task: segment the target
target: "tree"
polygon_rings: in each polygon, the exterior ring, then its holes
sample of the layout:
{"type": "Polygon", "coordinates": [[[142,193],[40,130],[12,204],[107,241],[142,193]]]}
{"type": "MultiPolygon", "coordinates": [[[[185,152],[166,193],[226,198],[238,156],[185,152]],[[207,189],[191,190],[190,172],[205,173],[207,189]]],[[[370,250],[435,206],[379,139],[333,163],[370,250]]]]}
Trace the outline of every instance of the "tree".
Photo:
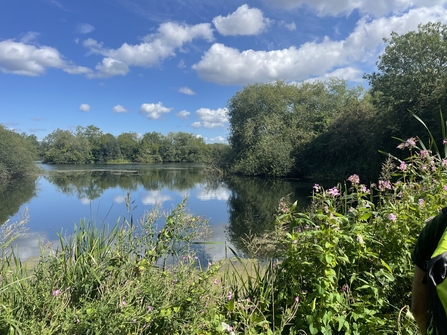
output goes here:
{"type": "Polygon", "coordinates": [[[105,163],[106,162],[119,159],[121,153],[118,141],[112,134],[109,133],[101,135],[98,141],[99,147],[97,158],[96,157],[97,162],[105,163]]]}
{"type": "Polygon", "coordinates": [[[22,136],[12,131],[6,129],[4,126],[0,125],[0,180],[5,180],[15,178],[21,178],[34,172],[37,169],[34,163],[35,153],[35,149],[31,143],[23,138],[22,136]]]}
{"type": "MultiPolygon", "coordinates": [[[[378,127],[384,130],[383,135],[383,145],[389,144],[391,136],[396,136],[404,139],[416,135],[422,136],[426,132],[419,122],[412,117],[409,111],[413,112],[423,119],[435,134],[438,140],[442,140],[439,129],[439,110],[441,109],[445,116],[447,112],[446,105],[447,94],[446,90],[447,76],[447,26],[438,22],[419,25],[417,31],[412,31],[402,35],[393,32],[390,37],[383,40],[388,44],[384,52],[379,58],[377,64],[378,71],[371,74],[365,74],[364,78],[368,79],[376,106],[380,112],[383,123],[378,127]]],[[[395,142],[391,142],[394,147],[395,142]]]]}
{"type": "Polygon", "coordinates": [[[229,140],[232,150],[224,167],[231,172],[249,175],[282,176],[290,175],[295,169],[300,152],[314,139],[320,134],[326,131],[333,120],[351,105],[358,102],[364,92],[359,88],[348,88],[346,82],[334,78],[326,82],[305,83],[298,85],[290,85],[282,81],[274,83],[255,84],[247,86],[230,99],[228,106],[230,123],[230,133],[229,140]]]}
{"type": "Polygon", "coordinates": [[[117,139],[121,153],[122,158],[130,162],[132,162],[136,161],[136,157],[138,153],[139,140],[138,137],[137,133],[133,132],[126,132],[128,133],[123,133],[118,136],[117,139]]]}
{"type": "Polygon", "coordinates": [[[81,135],[76,136],[72,131],[57,129],[45,137],[42,142],[43,152],[43,162],[53,164],[81,164],[90,163],[92,160],[90,145],[87,139],[81,135]]]}
{"type": "Polygon", "coordinates": [[[77,126],[76,131],[76,136],[84,138],[89,142],[91,152],[92,156],[94,162],[102,162],[103,160],[100,140],[104,133],[97,127],[93,125],[90,125],[86,127],[77,126]]]}
{"type": "Polygon", "coordinates": [[[158,163],[162,162],[162,158],[159,152],[159,150],[163,140],[163,134],[156,132],[152,132],[150,133],[145,133],[139,144],[137,159],[135,159],[139,162],[146,163],[158,163]]]}

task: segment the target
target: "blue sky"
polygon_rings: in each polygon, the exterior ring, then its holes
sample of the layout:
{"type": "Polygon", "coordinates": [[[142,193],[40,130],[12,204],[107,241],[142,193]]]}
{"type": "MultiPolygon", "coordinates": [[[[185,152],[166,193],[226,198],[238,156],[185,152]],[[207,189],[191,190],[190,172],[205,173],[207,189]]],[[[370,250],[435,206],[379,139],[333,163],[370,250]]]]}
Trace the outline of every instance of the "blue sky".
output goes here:
{"type": "Polygon", "coordinates": [[[261,0],[255,1],[211,0],[3,0],[0,5],[0,122],[10,129],[35,135],[40,139],[57,129],[73,129],[77,126],[95,125],[104,132],[116,135],[131,131],[140,134],[155,131],[165,134],[180,131],[197,134],[209,143],[225,141],[228,134],[227,101],[245,85],[257,82],[268,82],[280,79],[293,83],[316,79],[324,80],[331,76],[345,79],[352,83],[366,85],[361,75],[374,71],[377,57],[384,49],[382,38],[395,31],[401,34],[416,29],[418,24],[433,21],[447,22],[447,0],[261,0]]]}

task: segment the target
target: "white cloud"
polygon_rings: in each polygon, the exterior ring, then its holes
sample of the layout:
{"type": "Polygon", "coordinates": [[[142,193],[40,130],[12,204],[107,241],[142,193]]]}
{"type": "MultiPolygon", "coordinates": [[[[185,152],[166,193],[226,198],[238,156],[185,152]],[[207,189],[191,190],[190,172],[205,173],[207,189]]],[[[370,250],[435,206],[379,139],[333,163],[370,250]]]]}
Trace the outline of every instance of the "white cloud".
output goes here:
{"type": "Polygon", "coordinates": [[[284,27],[290,31],[294,31],[296,30],[296,26],[295,22],[292,22],[288,24],[284,21],[282,21],[281,20],[280,25],[284,27]]]}
{"type": "Polygon", "coordinates": [[[118,49],[108,49],[103,47],[103,43],[100,43],[92,39],[88,39],[83,42],[84,46],[90,49],[92,53],[101,55],[121,61],[131,66],[151,67],[158,64],[165,58],[175,56],[175,50],[182,48],[184,44],[188,43],[195,39],[199,38],[204,39],[209,42],[213,42],[213,31],[209,23],[198,24],[193,26],[171,22],[167,22],[160,25],[156,33],[148,35],[143,38],[143,43],[136,45],[132,45],[125,43],[118,49]]]}
{"type": "Polygon", "coordinates": [[[189,111],[183,110],[177,113],[176,114],[177,117],[183,119],[188,119],[190,114],[192,114],[189,111]]]}
{"type": "MultiPolygon", "coordinates": [[[[37,46],[20,42],[16,42],[10,39],[9,40],[0,41],[0,71],[19,75],[36,76],[44,74],[48,68],[58,68],[70,74],[87,74],[91,72],[91,70],[85,67],[77,66],[66,60],[63,57],[56,49],[46,46],[37,46]]],[[[25,35],[24,39],[28,40],[35,37],[25,35]]]]}
{"type": "Polygon", "coordinates": [[[378,54],[383,48],[383,37],[388,37],[392,31],[402,34],[417,29],[418,24],[438,21],[447,22],[447,10],[441,7],[413,9],[404,15],[372,20],[364,18],[358,21],[354,31],[344,40],[332,40],[326,37],[320,42],[313,41],[305,43],[297,48],[293,46],[287,49],[267,51],[246,50],[241,52],[236,49],[228,47],[222,44],[216,43],[206,52],[199,63],[193,65],[199,76],[205,80],[221,84],[243,84],[268,81],[279,79],[300,81],[315,77],[319,77],[343,67],[350,66],[352,71],[357,63],[374,63],[378,54]]]}
{"type": "Polygon", "coordinates": [[[115,105],[117,106],[114,106],[112,110],[114,111],[112,112],[119,113],[126,113],[128,112],[127,109],[120,105],[115,105]]]}
{"type": "Polygon", "coordinates": [[[199,127],[209,128],[224,127],[228,120],[228,110],[225,108],[220,108],[216,110],[212,110],[207,108],[201,108],[195,112],[196,116],[201,120],[194,123],[190,125],[195,128],[201,128],[199,127]]]}
{"type": "Polygon", "coordinates": [[[213,138],[205,138],[205,141],[211,143],[226,143],[227,141],[224,137],[220,136],[217,136],[213,138]]]}
{"type": "Polygon", "coordinates": [[[187,95],[194,95],[196,94],[193,90],[188,87],[181,87],[179,90],[179,92],[187,95]]]}
{"type": "Polygon", "coordinates": [[[144,205],[149,205],[162,204],[163,202],[171,200],[171,197],[167,195],[163,195],[158,191],[151,191],[141,195],[141,200],[144,205]]]}
{"type": "Polygon", "coordinates": [[[114,202],[118,203],[119,204],[124,203],[126,199],[126,196],[122,195],[117,195],[113,197],[114,202]]]}
{"type": "Polygon", "coordinates": [[[203,188],[197,193],[197,197],[199,200],[206,201],[213,200],[213,199],[225,201],[229,199],[231,192],[227,187],[220,186],[215,189],[206,189],[203,185],[203,188]]]}
{"type": "Polygon", "coordinates": [[[250,8],[246,3],[238,8],[235,12],[225,17],[219,16],[215,17],[212,22],[220,34],[225,36],[234,35],[256,35],[265,31],[272,22],[272,20],[264,17],[262,11],[256,8],[250,8]]]}
{"type": "MultiPolygon", "coordinates": [[[[339,68],[331,72],[326,73],[321,76],[305,80],[305,82],[325,81],[330,78],[336,78],[348,81],[355,82],[363,82],[364,80],[362,77],[364,72],[358,69],[351,67],[346,67],[342,68],[339,68]]],[[[297,82],[293,82],[290,84],[300,84],[297,82]]]]}
{"type": "Polygon", "coordinates": [[[37,39],[37,37],[41,34],[37,32],[29,31],[31,32],[27,32],[20,40],[20,42],[25,43],[29,43],[37,39]]]}
{"type": "Polygon", "coordinates": [[[95,29],[95,27],[90,24],[86,23],[81,23],[80,25],[79,23],[76,29],[77,33],[84,34],[88,34],[94,31],[95,29]]]}
{"type": "Polygon", "coordinates": [[[264,0],[267,2],[284,7],[288,9],[301,7],[306,5],[315,10],[320,16],[333,16],[342,14],[349,15],[352,11],[356,9],[365,14],[370,14],[377,17],[381,15],[392,13],[402,13],[407,10],[413,8],[426,7],[446,4],[447,1],[443,0],[376,0],[374,1],[368,0],[288,0],[264,0]]]}
{"type": "Polygon", "coordinates": [[[160,116],[165,113],[168,113],[173,109],[162,106],[164,105],[160,102],[156,104],[150,103],[146,103],[142,104],[140,108],[140,112],[141,114],[145,114],[148,119],[159,119],[160,116]]]}
{"type": "Polygon", "coordinates": [[[88,104],[81,104],[79,108],[79,110],[85,112],[89,112],[91,110],[91,106],[88,104]]]}
{"type": "Polygon", "coordinates": [[[99,63],[95,68],[98,72],[87,75],[90,78],[109,78],[114,76],[121,75],[125,76],[129,72],[129,68],[124,62],[111,58],[107,58],[102,59],[102,63],[99,63]]]}
{"type": "Polygon", "coordinates": [[[91,204],[91,200],[89,198],[85,197],[83,198],[81,198],[80,201],[83,205],[89,205],[91,204]]]}

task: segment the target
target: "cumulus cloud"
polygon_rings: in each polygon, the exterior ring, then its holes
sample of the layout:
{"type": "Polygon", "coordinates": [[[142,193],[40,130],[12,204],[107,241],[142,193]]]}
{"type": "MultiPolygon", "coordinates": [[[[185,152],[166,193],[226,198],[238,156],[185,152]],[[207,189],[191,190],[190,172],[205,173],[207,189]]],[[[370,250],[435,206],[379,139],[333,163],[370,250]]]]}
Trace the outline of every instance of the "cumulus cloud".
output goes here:
{"type": "Polygon", "coordinates": [[[215,136],[217,137],[209,138],[205,138],[206,143],[207,142],[214,143],[226,143],[227,141],[224,137],[220,136],[215,136]]]}
{"type": "Polygon", "coordinates": [[[128,112],[126,108],[120,105],[117,105],[113,107],[112,111],[116,113],[126,113],[128,112]]]}
{"type": "Polygon", "coordinates": [[[197,193],[197,198],[202,201],[217,200],[225,201],[229,199],[231,192],[228,188],[223,186],[220,186],[215,189],[208,189],[204,187],[197,193]]]}
{"type": "Polygon", "coordinates": [[[79,108],[79,110],[85,112],[89,112],[91,110],[91,106],[88,104],[81,104],[79,108]]]}
{"type": "Polygon", "coordinates": [[[200,120],[190,125],[195,128],[201,128],[199,127],[209,128],[224,127],[228,120],[228,110],[225,108],[220,108],[216,110],[212,110],[207,108],[202,108],[194,112],[199,119],[200,120]]]}
{"type": "Polygon", "coordinates": [[[349,15],[352,11],[356,9],[365,14],[370,14],[378,17],[378,16],[391,13],[401,13],[411,8],[415,8],[427,6],[443,5],[447,3],[445,0],[377,0],[375,1],[367,0],[290,0],[264,0],[267,2],[284,7],[288,9],[301,7],[306,5],[315,10],[320,16],[345,14],[349,15]]]}
{"type": "Polygon", "coordinates": [[[273,21],[264,17],[262,11],[256,8],[250,8],[246,3],[238,8],[235,12],[225,17],[219,16],[215,17],[212,22],[220,34],[224,36],[237,35],[256,35],[265,31],[273,21]]]}
{"type": "Polygon", "coordinates": [[[94,68],[98,71],[96,73],[92,73],[87,76],[90,78],[109,78],[114,76],[121,75],[125,76],[129,72],[129,68],[124,62],[108,57],[103,59],[101,63],[100,63],[94,68]]]}
{"type": "Polygon", "coordinates": [[[159,117],[163,114],[168,113],[173,109],[162,106],[164,105],[160,102],[156,103],[158,104],[150,103],[145,103],[141,105],[140,109],[140,113],[144,115],[149,119],[159,119],[159,117]]]}
{"type": "MultiPolygon", "coordinates": [[[[48,68],[55,68],[60,69],[70,74],[87,74],[91,72],[91,70],[85,67],[77,66],[69,61],[65,60],[61,54],[54,48],[46,46],[37,46],[9,39],[7,40],[0,41],[0,71],[19,75],[34,76],[38,76],[44,74],[48,68]]],[[[29,38],[25,38],[25,40],[29,40],[29,38]]]]}
{"type": "Polygon", "coordinates": [[[181,87],[179,90],[179,92],[187,95],[194,95],[196,94],[193,90],[188,87],[181,87]]]}
{"type": "Polygon", "coordinates": [[[319,77],[325,74],[347,66],[354,68],[355,63],[368,62],[373,63],[377,58],[378,53],[383,49],[383,37],[389,36],[392,30],[400,34],[417,29],[418,24],[433,21],[447,22],[447,10],[442,7],[413,9],[403,15],[371,20],[364,18],[358,21],[354,30],[345,40],[332,40],[326,37],[320,42],[314,41],[305,43],[298,47],[293,46],[287,49],[267,51],[246,50],[242,52],[219,43],[213,44],[198,63],[193,65],[199,76],[205,80],[221,84],[243,84],[268,81],[279,79],[300,81],[315,77],[319,77]]]}
{"type": "Polygon", "coordinates": [[[183,110],[177,113],[176,114],[177,117],[183,119],[188,119],[190,114],[192,114],[189,111],[183,110]]]}
{"type": "Polygon", "coordinates": [[[88,34],[94,31],[95,29],[95,27],[90,24],[86,23],[80,23],[82,24],[78,24],[76,28],[77,33],[84,34],[88,34]]]}
{"type": "Polygon", "coordinates": [[[114,202],[118,203],[119,204],[124,203],[126,199],[126,196],[122,195],[115,195],[113,198],[114,202]]]}
{"type": "Polygon", "coordinates": [[[168,195],[163,195],[158,191],[152,191],[141,195],[141,200],[144,205],[151,205],[162,204],[163,202],[171,200],[171,197],[168,195]]]}
{"type": "Polygon", "coordinates": [[[158,64],[165,58],[175,56],[175,51],[181,48],[187,43],[199,38],[203,39],[209,42],[213,42],[213,31],[209,23],[198,24],[193,26],[171,22],[167,22],[160,25],[156,33],[145,36],[142,43],[136,45],[132,45],[125,43],[118,49],[109,49],[104,47],[103,44],[92,39],[87,39],[82,44],[89,49],[91,53],[98,54],[126,63],[129,66],[151,67],[158,64]]]}

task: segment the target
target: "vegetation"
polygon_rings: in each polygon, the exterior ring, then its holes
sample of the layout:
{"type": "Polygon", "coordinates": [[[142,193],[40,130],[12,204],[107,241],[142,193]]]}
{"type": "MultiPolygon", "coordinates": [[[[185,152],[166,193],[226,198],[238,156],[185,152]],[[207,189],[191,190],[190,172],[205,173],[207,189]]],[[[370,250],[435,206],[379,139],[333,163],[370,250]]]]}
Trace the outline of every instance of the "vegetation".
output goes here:
{"type": "Polygon", "coordinates": [[[34,159],[36,156],[35,148],[30,140],[24,135],[22,136],[12,131],[6,129],[4,126],[0,125],[0,182],[11,179],[20,179],[30,174],[35,171],[34,159]]]}
{"type": "Polygon", "coordinates": [[[246,248],[252,257],[267,250],[275,256],[268,262],[251,263],[232,252],[236,258],[230,262],[215,263],[203,268],[194,253],[190,243],[207,239],[207,222],[188,213],[184,202],[166,216],[161,230],[156,223],[160,213],[156,208],[136,223],[131,216],[132,201],[126,201],[130,219],[117,223],[114,227],[98,229],[94,224],[81,222],[71,237],[60,235],[60,249],[55,253],[44,247],[36,266],[30,270],[3,244],[4,257],[0,262],[0,334],[167,334],[397,334],[417,334],[416,325],[408,310],[413,269],[410,253],[424,222],[445,206],[447,178],[447,160],[432,152],[414,137],[400,144],[399,148],[410,151],[405,161],[391,157],[385,162],[378,182],[370,185],[363,184],[358,174],[351,175],[346,182],[328,189],[315,184],[312,204],[304,212],[282,200],[277,211],[275,232],[253,239],[246,248]]]}
{"type": "Polygon", "coordinates": [[[123,133],[116,137],[109,133],[105,134],[96,126],[91,125],[86,127],[77,127],[76,132],[58,129],[44,138],[40,146],[40,154],[43,162],[51,164],[75,164],[121,162],[151,163],[172,162],[208,162],[227,145],[223,144],[218,145],[214,144],[207,145],[203,139],[192,134],[181,132],[171,132],[166,135],[157,132],[145,133],[142,137],[133,132],[123,133]]]}
{"type": "MultiPolygon", "coordinates": [[[[411,115],[416,114],[432,129],[439,129],[439,112],[447,113],[445,84],[447,80],[447,26],[440,23],[429,23],[419,26],[418,30],[401,35],[394,33],[385,41],[388,45],[377,63],[378,71],[364,76],[370,83],[370,90],[365,92],[359,87],[349,87],[346,82],[335,79],[324,82],[311,82],[293,85],[282,82],[248,85],[229,100],[230,135],[229,140],[231,148],[220,166],[231,173],[264,176],[293,176],[317,179],[335,179],[344,178],[354,173],[360,173],[370,180],[378,179],[383,158],[378,153],[378,149],[398,155],[391,138],[406,138],[419,134],[425,134],[425,130],[411,115]]],[[[434,132],[434,137],[439,146],[443,139],[440,132],[434,132]]]]}
{"type": "MultiPolygon", "coordinates": [[[[417,328],[409,310],[413,266],[410,255],[422,226],[444,206],[447,193],[447,159],[435,149],[442,146],[447,153],[445,128],[422,139],[408,137],[436,124],[445,109],[446,25],[430,23],[419,27],[418,31],[402,35],[392,34],[384,54],[379,58],[378,72],[365,76],[371,83],[371,92],[365,92],[338,80],[291,85],[281,82],[246,86],[229,101],[230,147],[207,147],[203,141],[185,133],[147,133],[142,138],[133,133],[124,133],[114,139],[93,126],[78,129],[76,133],[58,130],[46,137],[41,147],[44,160],[54,163],[78,163],[105,162],[116,159],[139,162],[174,161],[203,161],[215,156],[228,172],[248,175],[271,176],[343,176],[343,182],[326,189],[315,183],[311,205],[305,211],[285,200],[278,205],[274,232],[252,238],[246,226],[263,224],[268,219],[261,199],[253,204],[245,204],[236,191],[230,200],[234,206],[250,206],[245,216],[237,219],[233,230],[247,232],[245,250],[249,256],[273,255],[269,261],[249,262],[230,250],[235,258],[203,267],[192,250],[206,241],[207,222],[186,212],[185,201],[165,217],[164,225],[156,228],[160,212],[156,209],[137,222],[131,216],[132,202],[127,198],[129,219],[108,228],[82,222],[71,237],[60,235],[60,248],[56,252],[43,248],[38,262],[31,270],[24,266],[9,247],[15,237],[10,231],[23,227],[20,223],[8,230],[8,225],[2,226],[0,270],[0,335],[31,334],[353,334],[418,334],[417,328]],[[377,149],[389,149],[393,153],[383,164],[377,149]],[[391,136],[405,138],[397,147],[391,136]],[[378,182],[370,183],[375,174],[378,182]]],[[[29,149],[33,140],[0,128],[1,143],[11,143],[29,149]]],[[[15,156],[11,156],[13,169],[0,160],[0,171],[14,171],[22,168],[15,156]]]]}

